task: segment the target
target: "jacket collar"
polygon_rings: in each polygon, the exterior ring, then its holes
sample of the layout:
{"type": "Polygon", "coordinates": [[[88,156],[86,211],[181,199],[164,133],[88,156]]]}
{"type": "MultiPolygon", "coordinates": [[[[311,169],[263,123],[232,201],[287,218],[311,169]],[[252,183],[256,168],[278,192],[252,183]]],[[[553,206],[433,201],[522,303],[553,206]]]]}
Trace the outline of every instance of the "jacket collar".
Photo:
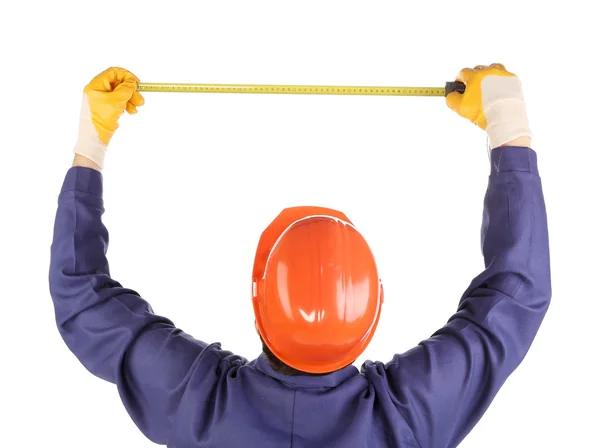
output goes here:
{"type": "Polygon", "coordinates": [[[290,376],[274,371],[264,353],[255,360],[250,363],[256,370],[281,382],[294,387],[314,389],[329,388],[336,387],[345,381],[359,374],[358,370],[353,364],[328,374],[317,376],[302,375],[296,376],[290,376]]]}

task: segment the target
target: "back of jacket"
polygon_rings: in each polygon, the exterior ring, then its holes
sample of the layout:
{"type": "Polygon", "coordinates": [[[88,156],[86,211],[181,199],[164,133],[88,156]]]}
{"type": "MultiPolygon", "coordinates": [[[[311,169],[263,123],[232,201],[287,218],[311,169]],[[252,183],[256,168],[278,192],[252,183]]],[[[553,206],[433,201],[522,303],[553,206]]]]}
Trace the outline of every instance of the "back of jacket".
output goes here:
{"type": "MultiPolygon", "coordinates": [[[[58,328],[66,344],[91,373],[115,384],[130,417],[149,440],[175,448],[300,447],[312,448],[335,447],[401,447],[439,448],[456,447],[477,423],[509,375],[517,368],[529,349],[549,305],[551,290],[546,214],[535,151],[521,147],[505,147],[492,150],[490,178],[485,198],[482,231],[482,247],[485,269],[474,278],[459,301],[458,310],[442,328],[407,352],[395,354],[388,363],[364,363],[360,372],[353,366],[322,376],[285,376],[274,371],[263,355],[251,363],[220,348],[218,344],[203,343],[177,328],[169,319],[156,315],[148,303],[138,294],[111,278],[107,261],[108,233],[101,220],[104,210],[101,172],[77,166],[68,171],[59,198],[51,253],[50,286],[58,328]]],[[[432,270],[431,283],[424,286],[420,299],[445,293],[432,270]]]]}
{"type": "MultiPolygon", "coordinates": [[[[419,447],[414,435],[386,388],[382,379],[371,381],[352,366],[321,377],[303,376],[292,377],[281,375],[273,371],[264,355],[249,363],[234,355],[224,356],[219,363],[218,373],[219,379],[214,387],[209,406],[198,398],[205,395],[206,384],[199,385],[199,389],[191,388],[184,395],[180,414],[176,416],[169,446],[178,447],[366,447],[370,448],[395,446],[410,447],[419,447]]],[[[225,353],[216,348],[209,356],[216,360],[225,353]]]]}

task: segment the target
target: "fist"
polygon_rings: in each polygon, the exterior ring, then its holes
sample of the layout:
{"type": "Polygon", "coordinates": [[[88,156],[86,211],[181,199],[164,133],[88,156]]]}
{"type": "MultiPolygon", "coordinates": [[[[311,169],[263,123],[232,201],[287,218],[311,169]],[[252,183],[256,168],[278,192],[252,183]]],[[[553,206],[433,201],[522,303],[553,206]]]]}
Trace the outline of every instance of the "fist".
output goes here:
{"type": "Polygon", "coordinates": [[[118,120],[125,110],[131,114],[137,113],[137,107],[145,104],[142,96],[137,90],[139,79],[132,73],[122,68],[112,67],[97,75],[84,89],[84,94],[89,106],[91,118],[100,140],[107,146],[118,125],[118,120]]]}
{"type": "Polygon", "coordinates": [[[119,126],[118,121],[125,111],[131,114],[137,113],[137,108],[145,104],[142,95],[136,90],[140,80],[132,73],[122,68],[112,67],[94,77],[84,89],[80,120],[79,137],[74,152],[91,160],[102,168],[106,149],[114,133],[119,126]]]}
{"type": "Polygon", "coordinates": [[[462,70],[456,80],[462,82],[467,86],[464,94],[454,92],[448,95],[446,99],[447,105],[461,116],[469,120],[487,132],[493,149],[517,138],[526,136],[531,138],[520,79],[516,75],[510,72],[501,64],[493,64],[489,66],[479,65],[472,69],[468,68],[462,70]]]}

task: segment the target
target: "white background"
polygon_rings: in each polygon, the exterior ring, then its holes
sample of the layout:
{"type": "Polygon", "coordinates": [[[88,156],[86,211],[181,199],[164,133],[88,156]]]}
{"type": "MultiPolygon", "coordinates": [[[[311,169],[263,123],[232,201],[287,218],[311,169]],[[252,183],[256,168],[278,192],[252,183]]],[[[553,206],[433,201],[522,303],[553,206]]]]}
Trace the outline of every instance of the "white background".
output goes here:
{"type": "MultiPolygon", "coordinates": [[[[597,447],[599,270],[598,167],[598,34],[594,2],[480,1],[445,2],[323,1],[296,2],[131,2],[5,2],[0,9],[1,81],[0,242],[2,377],[2,447],[153,447],[139,432],[122,407],[115,387],[90,375],[67,349],[56,330],[47,279],[55,205],[77,135],[81,90],[93,76],[112,65],[124,66],[146,82],[183,82],[442,86],[464,67],[501,61],[523,81],[547,203],[551,238],[553,302],[530,352],[461,447],[597,447]]],[[[105,222],[112,236],[108,254],[114,279],[140,292],[156,310],[196,337],[253,359],[261,348],[254,330],[249,281],[256,244],[264,227],[286,206],[313,204],[342,209],[365,235],[377,257],[386,290],[386,301],[377,334],[357,365],[367,358],[385,361],[431,335],[454,311],[463,291],[484,266],[479,249],[479,228],[489,167],[484,133],[446,108],[444,98],[342,97],[146,93],[146,104],[135,117],[124,116],[110,146],[105,171],[105,222]]]]}

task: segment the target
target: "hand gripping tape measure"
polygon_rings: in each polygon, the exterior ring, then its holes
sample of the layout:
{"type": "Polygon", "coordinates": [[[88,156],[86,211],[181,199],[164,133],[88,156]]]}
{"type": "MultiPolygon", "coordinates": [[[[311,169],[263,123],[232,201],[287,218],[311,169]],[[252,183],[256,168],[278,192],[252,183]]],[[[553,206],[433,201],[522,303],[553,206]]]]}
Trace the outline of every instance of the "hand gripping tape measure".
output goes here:
{"type": "Polygon", "coordinates": [[[387,87],[365,86],[341,86],[299,85],[267,85],[245,84],[183,84],[161,83],[139,83],[138,92],[182,92],[205,93],[234,93],[257,94],[301,94],[324,95],[361,95],[384,96],[424,96],[443,97],[453,92],[464,93],[466,88],[465,83],[458,82],[447,82],[445,87],[387,87]]]}

